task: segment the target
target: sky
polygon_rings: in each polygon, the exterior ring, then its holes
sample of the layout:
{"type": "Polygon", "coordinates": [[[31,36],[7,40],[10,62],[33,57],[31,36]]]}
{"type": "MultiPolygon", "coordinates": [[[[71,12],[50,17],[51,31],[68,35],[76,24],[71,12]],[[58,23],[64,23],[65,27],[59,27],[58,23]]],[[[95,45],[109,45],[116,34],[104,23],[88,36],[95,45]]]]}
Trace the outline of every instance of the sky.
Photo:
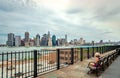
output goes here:
{"type": "Polygon", "coordinates": [[[19,35],[23,38],[24,38],[24,34],[27,30],[30,34],[31,39],[32,38],[36,36],[36,34],[40,34],[41,38],[43,34],[48,32],[49,30],[51,33],[51,35],[56,35],[58,39],[59,38],[64,38],[65,34],[69,35],[68,36],[68,40],[76,39],[80,39],[82,36],[86,41],[91,42],[92,40],[97,41],[101,40],[108,41],[108,40],[115,41],[119,41],[120,39],[120,0],[0,0],[0,44],[5,44],[7,40],[7,34],[10,33],[14,33],[15,35],[19,35]]]}

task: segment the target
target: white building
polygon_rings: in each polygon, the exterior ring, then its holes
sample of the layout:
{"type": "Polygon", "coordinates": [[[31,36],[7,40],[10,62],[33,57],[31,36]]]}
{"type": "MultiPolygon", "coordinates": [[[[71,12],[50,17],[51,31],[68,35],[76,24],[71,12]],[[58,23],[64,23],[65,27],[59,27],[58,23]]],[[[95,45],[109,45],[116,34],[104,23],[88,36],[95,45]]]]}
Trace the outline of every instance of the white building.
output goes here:
{"type": "Polygon", "coordinates": [[[48,30],[48,46],[52,46],[52,40],[50,36],[50,32],[48,30]]]}
{"type": "Polygon", "coordinates": [[[21,46],[21,37],[19,36],[15,36],[15,45],[16,47],[21,46]]]}
{"type": "Polygon", "coordinates": [[[48,46],[52,46],[52,39],[50,37],[48,40],[48,46]]]}
{"type": "Polygon", "coordinates": [[[40,46],[40,35],[38,33],[36,36],[36,46],[40,46]]]}
{"type": "Polygon", "coordinates": [[[84,38],[80,38],[79,42],[81,46],[82,45],[86,42],[82,39],[84,38]]]}

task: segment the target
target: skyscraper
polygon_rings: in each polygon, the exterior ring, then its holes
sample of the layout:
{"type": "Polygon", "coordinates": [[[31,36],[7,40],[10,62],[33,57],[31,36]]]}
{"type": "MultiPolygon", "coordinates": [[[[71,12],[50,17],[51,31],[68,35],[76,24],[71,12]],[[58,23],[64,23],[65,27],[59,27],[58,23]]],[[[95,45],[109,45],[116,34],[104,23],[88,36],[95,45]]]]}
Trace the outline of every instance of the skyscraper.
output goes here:
{"type": "Polygon", "coordinates": [[[25,32],[25,42],[29,42],[29,32],[25,32]]]}
{"type": "Polygon", "coordinates": [[[15,36],[15,45],[16,47],[21,46],[21,37],[19,36],[15,36]]]}
{"type": "Polygon", "coordinates": [[[52,37],[52,45],[55,46],[56,46],[56,36],[54,34],[52,37]]]}
{"type": "Polygon", "coordinates": [[[50,37],[50,31],[48,31],[48,40],[50,37]]]}
{"type": "Polygon", "coordinates": [[[24,43],[26,47],[28,47],[30,43],[29,42],[30,38],[29,40],[29,32],[25,32],[25,36],[24,43]]]}
{"type": "Polygon", "coordinates": [[[103,40],[99,40],[101,41],[98,43],[103,44],[103,40]]]}
{"type": "Polygon", "coordinates": [[[47,46],[48,42],[47,44],[48,39],[46,38],[48,38],[47,34],[44,34],[42,38],[41,39],[41,46],[47,46]]]}
{"type": "Polygon", "coordinates": [[[65,42],[67,45],[67,33],[65,36],[65,42]]]}
{"type": "Polygon", "coordinates": [[[50,32],[48,30],[48,46],[52,46],[52,41],[50,36],[50,32]]]}
{"type": "Polygon", "coordinates": [[[36,36],[36,46],[40,46],[40,35],[38,33],[36,36]]]}
{"type": "Polygon", "coordinates": [[[48,40],[48,46],[52,46],[52,41],[50,37],[48,40]]]}
{"type": "Polygon", "coordinates": [[[91,45],[94,46],[95,42],[93,41],[92,40],[91,45]]]}
{"type": "Polygon", "coordinates": [[[6,44],[9,46],[14,46],[15,44],[14,34],[13,33],[9,33],[8,35],[8,39],[6,44]]]}
{"type": "Polygon", "coordinates": [[[83,38],[80,38],[79,42],[80,40],[80,45],[83,45],[84,43],[84,42],[83,38]]]}
{"type": "Polygon", "coordinates": [[[57,39],[57,45],[60,46],[65,46],[65,38],[60,38],[62,39],[57,39]]]}

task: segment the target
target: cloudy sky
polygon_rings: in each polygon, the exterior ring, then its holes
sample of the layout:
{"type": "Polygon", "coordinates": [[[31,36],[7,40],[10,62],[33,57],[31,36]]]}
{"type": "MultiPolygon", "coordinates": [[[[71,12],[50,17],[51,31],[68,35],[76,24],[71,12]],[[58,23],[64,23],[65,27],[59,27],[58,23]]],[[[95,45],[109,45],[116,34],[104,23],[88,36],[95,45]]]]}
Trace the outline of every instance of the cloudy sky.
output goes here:
{"type": "Polygon", "coordinates": [[[80,39],[78,38],[83,37],[86,41],[90,41],[95,40],[95,41],[104,40],[106,41],[111,40],[116,41],[120,40],[120,0],[0,0],[0,44],[2,43],[6,43],[7,38],[7,34],[11,32],[15,34],[15,35],[19,35],[23,37],[22,38],[24,37],[24,32],[26,31],[30,32],[30,37],[33,38],[37,33],[41,35],[50,31],[52,36],[54,33],[57,37],[58,38],[62,38],[66,34],[68,35],[68,39],[70,40],[75,38],[80,39]]]}

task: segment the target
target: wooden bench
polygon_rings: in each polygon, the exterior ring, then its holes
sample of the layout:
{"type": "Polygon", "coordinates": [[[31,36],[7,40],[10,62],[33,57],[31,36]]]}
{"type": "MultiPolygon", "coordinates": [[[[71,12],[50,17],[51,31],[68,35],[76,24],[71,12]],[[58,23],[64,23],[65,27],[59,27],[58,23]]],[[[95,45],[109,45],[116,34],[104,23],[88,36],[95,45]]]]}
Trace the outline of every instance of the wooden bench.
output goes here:
{"type": "Polygon", "coordinates": [[[103,66],[103,60],[104,58],[103,57],[101,58],[100,59],[97,63],[93,62],[89,62],[88,67],[90,70],[89,72],[88,70],[88,74],[95,72],[97,77],[98,76],[100,75],[100,71],[102,70],[103,66]],[[94,63],[95,65],[96,66],[92,66],[91,63],[94,63]]]}
{"type": "Polygon", "coordinates": [[[93,72],[95,72],[97,77],[98,76],[99,76],[101,72],[105,70],[115,59],[118,55],[118,51],[115,51],[107,55],[103,56],[99,59],[98,63],[93,62],[89,62],[87,67],[91,70],[88,71],[88,75],[89,74],[93,72]],[[92,64],[90,63],[94,63],[96,66],[95,67],[90,65],[92,64]]]}

